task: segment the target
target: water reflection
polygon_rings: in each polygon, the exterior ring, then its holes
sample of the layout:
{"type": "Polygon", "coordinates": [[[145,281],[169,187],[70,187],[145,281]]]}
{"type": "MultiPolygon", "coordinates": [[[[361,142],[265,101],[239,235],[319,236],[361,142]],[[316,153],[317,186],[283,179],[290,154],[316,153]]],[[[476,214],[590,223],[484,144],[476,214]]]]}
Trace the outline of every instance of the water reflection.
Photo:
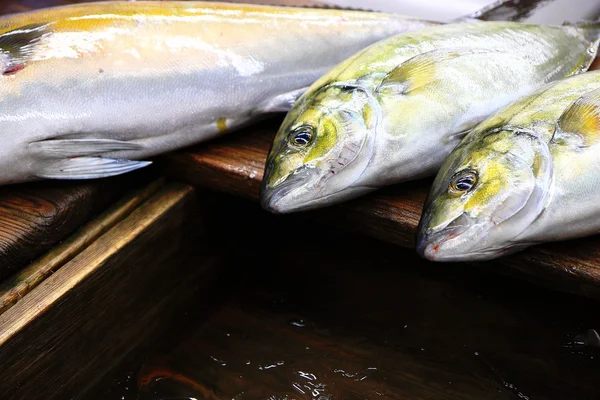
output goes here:
{"type": "MultiPolygon", "coordinates": [[[[544,290],[507,278],[489,275],[471,267],[431,264],[420,261],[413,254],[361,238],[320,229],[314,246],[291,254],[285,237],[269,237],[269,258],[264,253],[252,251],[247,243],[232,244],[242,256],[233,265],[263,265],[246,275],[237,269],[244,284],[236,296],[217,310],[185,342],[175,346],[172,351],[146,363],[140,375],[140,400],[159,400],[170,397],[185,396],[207,399],[294,399],[298,400],[371,398],[384,399],[427,399],[440,398],[467,399],[596,399],[600,397],[600,383],[596,378],[599,360],[590,356],[590,346],[595,346],[600,312],[595,302],[544,290]]],[[[308,237],[315,234],[314,226],[294,224],[294,235],[308,237]]],[[[283,225],[268,225],[263,222],[264,233],[282,231],[283,225]]]]}

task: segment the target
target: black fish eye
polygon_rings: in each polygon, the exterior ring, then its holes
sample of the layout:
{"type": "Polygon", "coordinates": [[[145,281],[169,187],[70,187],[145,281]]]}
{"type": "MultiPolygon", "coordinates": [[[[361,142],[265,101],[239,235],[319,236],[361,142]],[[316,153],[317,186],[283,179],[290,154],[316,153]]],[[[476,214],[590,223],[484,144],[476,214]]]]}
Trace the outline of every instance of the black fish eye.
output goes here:
{"type": "Polygon", "coordinates": [[[471,169],[461,171],[457,172],[452,178],[448,188],[448,192],[455,194],[463,194],[470,191],[476,185],[478,176],[476,171],[471,169]]]}
{"type": "Polygon", "coordinates": [[[290,137],[290,141],[293,145],[302,147],[308,145],[311,141],[313,137],[313,133],[314,131],[312,127],[304,125],[297,128],[292,131],[290,137]]]}

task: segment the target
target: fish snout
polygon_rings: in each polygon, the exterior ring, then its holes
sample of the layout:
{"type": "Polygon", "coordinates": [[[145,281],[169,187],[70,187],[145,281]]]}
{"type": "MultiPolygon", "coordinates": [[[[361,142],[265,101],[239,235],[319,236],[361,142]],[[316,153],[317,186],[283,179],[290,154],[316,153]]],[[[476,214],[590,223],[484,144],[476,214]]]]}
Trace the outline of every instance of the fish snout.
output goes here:
{"type": "Polygon", "coordinates": [[[309,172],[307,167],[302,167],[291,174],[282,182],[274,186],[269,186],[264,178],[260,193],[260,203],[262,208],[270,212],[277,214],[281,214],[295,211],[300,208],[302,205],[297,195],[300,192],[307,190],[305,186],[308,182],[309,172]]]}
{"type": "Polygon", "coordinates": [[[455,261],[459,258],[462,251],[466,251],[468,247],[472,244],[470,240],[453,240],[460,238],[458,237],[470,228],[469,217],[464,213],[439,230],[430,228],[425,225],[420,226],[417,238],[416,250],[419,255],[424,258],[431,261],[455,261]]]}

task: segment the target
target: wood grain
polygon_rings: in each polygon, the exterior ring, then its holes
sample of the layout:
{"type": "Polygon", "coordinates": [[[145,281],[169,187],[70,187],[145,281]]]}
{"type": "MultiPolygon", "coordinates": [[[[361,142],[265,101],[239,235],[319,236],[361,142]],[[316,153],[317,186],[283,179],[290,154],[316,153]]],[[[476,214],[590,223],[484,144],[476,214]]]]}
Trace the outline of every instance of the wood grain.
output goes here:
{"type": "Polygon", "coordinates": [[[102,373],[117,363],[134,346],[146,337],[168,324],[167,312],[189,296],[191,286],[207,269],[215,265],[216,259],[208,247],[198,246],[205,234],[195,198],[194,189],[187,185],[172,183],[164,187],[122,221],[116,225],[0,316],[0,394],[0,398],[13,400],[28,399],[66,399],[74,396],[96,381],[102,373]]]}
{"type": "Polygon", "coordinates": [[[81,227],[75,234],[63,241],[50,251],[26,267],[0,283],[0,315],[11,306],[64,264],[69,261],[90,244],[124,218],[159,189],[165,183],[163,178],[159,178],[149,184],[129,193],[112,207],[81,227]]]}
{"type": "Polygon", "coordinates": [[[85,182],[46,182],[0,187],[0,280],[1,280],[39,256],[80,227],[85,222],[121,195],[130,186],[144,175],[136,174],[125,177],[85,182]]]}
{"type": "MultiPolygon", "coordinates": [[[[203,145],[163,156],[159,164],[169,176],[189,183],[257,201],[267,153],[281,120],[276,118],[231,134],[203,145]]],[[[413,250],[416,231],[424,200],[432,180],[425,180],[391,186],[353,201],[319,210],[301,213],[305,216],[326,222],[335,227],[356,231],[413,250]]],[[[476,263],[480,267],[511,274],[530,281],[557,289],[600,299],[600,236],[582,239],[536,246],[513,256],[501,258],[492,262],[476,263]]]]}

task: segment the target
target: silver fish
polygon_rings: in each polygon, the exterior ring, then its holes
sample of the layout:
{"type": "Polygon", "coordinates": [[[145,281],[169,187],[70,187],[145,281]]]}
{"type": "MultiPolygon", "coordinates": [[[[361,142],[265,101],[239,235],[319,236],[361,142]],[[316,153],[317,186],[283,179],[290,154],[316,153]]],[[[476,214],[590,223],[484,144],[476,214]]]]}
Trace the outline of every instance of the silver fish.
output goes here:
{"type": "Polygon", "coordinates": [[[261,196],[262,206],[272,212],[283,213],[320,207],[354,198],[382,186],[435,174],[443,161],[466,133],[493,112],[548,82],[587,70],[596,54],[600,29],[595,24],[576,26],[546,26],[513,22],[481,22],[443,25],[406,33],[380,41],[339,64],[316,82],[300,97],[286,117],[274,141],[268,158],[261,196]]]}
{"type": "Polygon", "coordinates": [[[147,161],[136,161],[202,141],[236,128],[269,112],[286,111],[301,92],[334,65],[365,46],[396,33],[425,27],[436,23],[390,14],[188,1],[115,1],[67,6],[12,15],[0,19],[0,184],[47,178],[78,179],[105,177],[130,171],[148,165],[147,161]]]}
{"type": "Polygon", "coordinates": [[[597,234],[600,229],[600,71],[592,71],[547,85],[501,110],[476,127],[449,156],[436,178],[425,206],[419,229],[418,250],[422,256],[435,261],[484,260],[512,253],[534,244],[597,234]]]}

